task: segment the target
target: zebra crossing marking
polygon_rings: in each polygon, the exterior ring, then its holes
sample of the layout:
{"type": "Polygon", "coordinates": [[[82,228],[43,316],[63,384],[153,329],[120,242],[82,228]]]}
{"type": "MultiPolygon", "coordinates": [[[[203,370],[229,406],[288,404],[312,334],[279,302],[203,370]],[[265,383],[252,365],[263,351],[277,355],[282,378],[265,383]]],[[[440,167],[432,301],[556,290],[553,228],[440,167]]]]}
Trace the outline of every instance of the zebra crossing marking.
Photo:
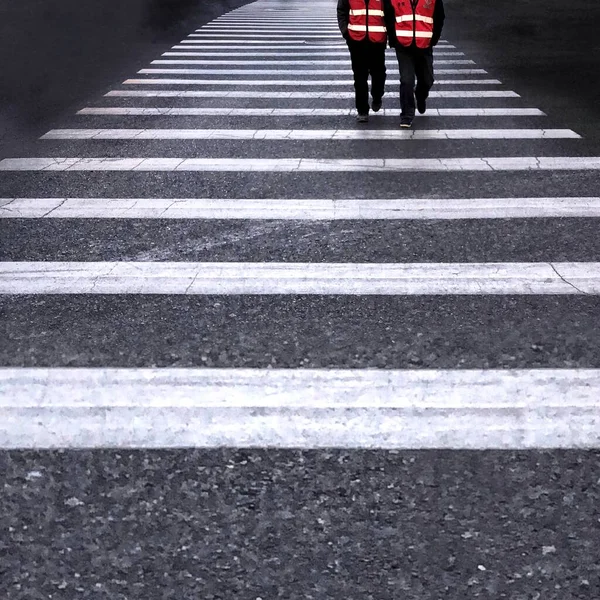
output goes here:
{"type": "MultiPolygon", "coordinates": [[[[342,108],[220,108],[169,107],[89,107],[79,110],[77,115],[117,116],[262,116],[286,117],[305,116],[315,117],[330,116],[349,116],[355,113],[355,109],[342,108]]],[[[537,117],[546,116],[544,112],[535,108],[428,108],[427,116],[466,117],[499,117],[503,116],[520,117],[537,117]]],[[[383,108],[377,117],[398,117],[401,113],[400,109],[383,108]]]]}
{"type": "Polygon", "coordinates": [[[600,218],[600,197],[573,198],[567,197],[542,198],[408,199],[292,199],[283,198],[263,199],[233,199],[199,198],[176,199],[164,198],[24,198],[0,199],[0,219],[55,219],[68,218],[91,219],[171,219],[342,220],[450,220],[552,218],[600,218]]]}
{"type": "Polygon", "coordinates": [[[186,172],[190,171],[211,172],[292,172],[297,173],[306,172],[456,172],[549,171],[600,171],[600,157],[548,157],[512,156],[514,157],[403,159],[317,159],[295,158],[272,159],[260,158],[108,158],[55,157],[13,158],[0,160],[0,171],[87,171],[186,172]]]}
{"type": "Polygon", "coordinates": [[[600,295],[600,263],[387,263],[250,263],[246,262],[210,263],[178,262],[49,262],[0,262],[0,294],[10,295],[63,294],[83,294],[264,295],[295,294],[318,295],[600,295]]]}
{"type": "MultiPolygon", "coordinates": [[[[347,87],[352,85],[352,81],[336,80],[313,80],[309,81],[305,80],[301,81],[289,80],[235,80],[227,79],[225,80],[197,79],[192,80],[194,85],[212,85],[241,87],[246,86],[288,86],[311,87],[323,86],[334,87],[347,87]]],[[[436,85],[500,85],[503,83],[496,79],[437,79],[436,85]]],[[[389,85],[400,85],[400,80],[389,79],[386,83],[389,93],[389,85]]],[[[191,81],[189,80],[180,80],[168,79],[172,82],[177,81],[191,81]]],[[[133,84],[131,82],[137,80],[127,80],[129,86],[133,84]]],[[[158,81],[155,79],[149,79],[149,81],[158,81]]]]}
{"type": "MultiPolygon", "coordinates": [[[[160,56],[183,56],[226,57],[254,57],[258,56],[271,57],[312,57],[316,56],[321,57],[333,57],[333,56],[349,58],[348,51],[334,51],[324,52],[320,51],[306,52],[233,52],[222,50],[221,52],[196,52],[192,51],[184,52],[175,52],[171,51],[165,52],[160,56]]],[[[464,52],[454,52],[437,52],[433,55],[440,56],[452,57],[465,56],[464,52]]]]}
{"type": "MultiPolygon", "coordinates": [[[[224,91],[216,90],[207,91],[197,90],[114,90],[107,93],[106,97],[169,97],[192,98],[196,97],[215,98],[219,97],[224,98],[291,99],[349,99],[354,98],[353,92],[331,92],[327,91],[317,92],[312,91],[300,92],[296,91],[284,92],[277,91],[229,90],[224,91]]],[[[443,98],[486,99],[493,98],[521,98],[516,92],[501,90],[436,90],[429,94],[430,99],[443,98]]],[[[187,85],[186,81],[194,80],[156,80],[128,80],[123,84],[132,85],[187,85]]]]}
{"type": "MultiPolygon", "coordinates": [[[[287,65],[312,65],[317,67],[324,65],[347,65],[349,61],[345,58],[337,60],[317,60],[313,59],[307,60],[288,60],[284,59],[270,60],[261,59],[255,60],[250,59],[244,60],[203,60],[187,59],[183,60],[179,59],[157,59],[150,62],[154,65],[203,65],[207,66],[218,65],[274,65],[278,66],[287,65]]],[[[435,64],[474,64],[474,62],[464,59],[456,60],[438,60],[435,64]]]]}
{"type": "MultiPolygon", "coordinates": [[[[296,50],[300,51],[320,49],[332,50],[337,48],[342,49],[347,53],[347,46],[343,43],[312,44],[308,44],[301,42],[288,45],[288,42],[273,40],[273,42],[268,44],[264,42],[245,41],[245,43],[254,44],[252,48],[248,49],[246,53],[251,53],[254,49],[267,50],[273,50],[273,46],[276,45],[280,48],[286,50],[296,50]]],[[[207,42],[203,42],[199,40],[181,40],[179,44],[171,47],[175,49],[185,48],[196,49],[207,49],[224,50],[219,44],[230,43],[219,40],[207,42]]],[[[446,45],[442,47],[445,50],[457,49],[455,45],[446,45]]],[[[394,51],[388,51],[388,55],[394,55],[394,51]]],[[[433,54],[436,55],[436,50],[433,54]]]]}
{"type": "MultiPolygon", "coordinates": [[[[332,69],[328,68],[318,69],[280,69],[276,68],[266,69],[224,69],[174,68],[143,68],[138,71],[139,74],[198,74],[245,75],[243,74],[252,75],[284,74],[309,75],[347,75],[352,73],[350,66],[342,69],[332,69]]],[[[471,60],[439,60],[436,64],[453,65],[473,65],[476,63],[471,60]]]]}
{"type": "MultiPolygon", "coordinates": [[[[400,371],[134,370],[0,369],[0,447],[37,444],[53,446],[93,445],[260,445],[314,447],[337,445],[352,447],[437,447],[464,448],[597,447],[600,443],[600,371],[400,371]],[[272,411],[257,414],[257,406],[272,411]]],[[[600,263],[336,264],[258,263],[94,263],[0,262],[0,294],[82,293],[281,294],[600,294],[600,263]]],[[[376,199],[371,200],[201,199],[0,198],[0,218],[283,219],[472,219],[600,216],[600,198],[376,199]]],[[[600,170],[600,157],[524,157],[441,159],[322,160],[300,159],[64,158],[7,159],[0,162],[2,171],[220,171],[241,172],[384,171],[451,171],[600,170]]],[[[321,139],[450,139],[520,139],[579,138],[571,129],[471,129],[367,132],[352,130],[142,130],[92,129],[51,131],[46,139],[157,139],[241,139],[321,139]]],[[[218,44],[242,44],[248,52],[214,53],[214,57],[250,57],[254,50],[278,48],[300,50],[285,54],[298,59],[305,50],[325,49],[348,53],[334,27],[297,26],[289,28],[290,35],[270,35],[281,23],[259,27],[244,18],[239,24],[208,25],[173,49],[226,50],[218,44]],[[331,36],[337,43],[324,43],[331,36]]],[[[109,107],[79,111],[78,115],[151,115],[326,116],[354,114],[351,109],[207,108],[109,107]]],[[[115,90],[106,97],[173,98],[353,98],[353,93],[220,92],[115,90]]],[[[429,108],[432,116],[544,116],[537,108],[429,108]]],[[[225,61],[157,60],[151,64],[253,65],[335,65],[342,60],[225,61]]],[[[248,81],[133,79],[127,85],[291,85],[280,80],[248,81]]],[[[519,98],[515,92],[450,90],[433,93],[432,98],[519,98]]],[[[500,85],[497,79],[444,79],[439,85],[500,85]]],[[[435,57],[465,56],[445,41],[435,57]]],[[[483,69],[439,69],[437,74],[487,74],[483,69]]],[[[301,82],[293,85],[351,85],[351,81],[301,82]]],[[[475,64],[472,60],[441,60],[437,64],[475,64]]],[[[314,14],[314,8],[295,13],[302,20],[314,14]]],[[[264,17],[265,12],[248,10],[247,19],[264,17]]],[[[293,69],[287,73],[296,77],[308,72],[293,69]]],[[[381,116],[397,115],[399,110],[385,110],[381,116]]],[[[246,69],[238,74],[257,75],[256,70],[246,69]]],[[[321,70],[311,74],[351,73],[321,70]]],[[[334,23],[334,12],[321,22],[334,23]]],[[[184,73],[183,68],[160,72],[184,73]]],[[[209,70],[206,75],[231,73],[209,70]]]]}
{"type": "Polygon", "coordinates": [[[289,40],[304,39],[328,39],[332,38],[337,40],[341,37],[339,33],[329,34],[325,33],[321,34],[275,34],[267,33],[263,34],[259,33],[242,33],[234,32],[230,33],[224,32],[204,32],[200,33],[192,33],[187,38],[198,38],[202,39],[221,38],[231,38],[231,42],[234,43],[241,40],[245,43],[246,38],[257,39],[285,39],[289,40]]]}
{"type": "Polygon", "coordinates": [[[305,449],[327,447],[406,449],[488,449],[591,448],[600,446],[600,370],[588,369],[438,370],[278,369],[120,369],[0,368],[0,445],[1,449],[74,447],[81,448],[122,447],[133,448],[206,447],[284,447],[305,449]]]}
{"type": "Polygon", "coordinates": [[[374,140],[404,141],[415,140],[453,140],[476,139],[580,139],[580,135],[569,129],[432,129],[414,130],[344,129],[196,129],[54,129],[44,135],[39,139],[54,140],[212,140],[329,140],[333,141],[374,140]]]}

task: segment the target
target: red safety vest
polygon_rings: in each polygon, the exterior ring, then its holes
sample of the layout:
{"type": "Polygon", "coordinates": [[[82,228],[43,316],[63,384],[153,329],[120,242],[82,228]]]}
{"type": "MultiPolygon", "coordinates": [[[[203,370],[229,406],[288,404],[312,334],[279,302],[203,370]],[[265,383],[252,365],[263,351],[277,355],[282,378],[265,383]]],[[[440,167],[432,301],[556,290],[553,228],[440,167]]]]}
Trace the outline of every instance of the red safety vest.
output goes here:
{"type": "Polygon", "coordinates": [[[434,15],[436,0],[417,0],[414,10],[412,0],[392,0],[395,15],[397,40],[404,46],[411,46],[414,42],[418,48],[425,49],[430,47],[433,35],[434,15]]]}
{"type": "Polygon", "coordinates": [[[369,41],[376,43],[385,43],[387,38],[387,31],[385,25],[383,6],[382,0],[370,0],[368,3],[364,0],[349,0],[350,8],[348,30],[350,37],[357,41],[364,40],[368,31],[369,41]]]}

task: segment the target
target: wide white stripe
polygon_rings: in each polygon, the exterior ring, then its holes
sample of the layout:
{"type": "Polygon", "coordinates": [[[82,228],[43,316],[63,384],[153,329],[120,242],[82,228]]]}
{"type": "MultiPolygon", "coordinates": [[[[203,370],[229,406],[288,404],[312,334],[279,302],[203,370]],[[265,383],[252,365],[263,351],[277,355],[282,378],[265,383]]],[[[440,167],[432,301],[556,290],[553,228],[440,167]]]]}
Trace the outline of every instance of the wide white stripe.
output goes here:
{"type": "MultiPolygon", "coordinates": [[[[232,59],[222,60],[176,59],[163,59],[153,60],[150,64],[167,65],[203,65],[207,67],[214,65],[312,65],[316,67],[333,65],[344,66],[348,64],[350,58],[346,57],[335,60],[327,60],[303,59],[297,60],[279,59],[275,60],[269,59],[261,59],[255,60],[251,59],[241,60],[232,59]]],[[[456,60],[440,60],[435,64],[474,64],[471,62],[466,62],[460,58],[456,60]]]]}
{"type": "Polygon", "coordinates": [[[0,449],[86,448],[158,448],[227,447],[431,449],[485,449],[600,448],[600,370],[482,370],[228,369],[32,369],[0,368],[0,449]]]}
{"type": "MultiPolygon", "coordinates": [[[[173,83],[193,84],[204,80],[197,78],[187,79],[168,77],[170,78],[160,77],[146,77],[142,79],[128,79],[123,83],[149,84],[148,82],[164,85],[164,82],[173,83]]],[[[452,75],[461,76],[486,75],[485,71],[478,69],[453,68],[449,69],[441,68],[436,71],[436,75],[452,75]]],[[[258,79],[255,78],[246,80],[239,79],[240,84],[257,81],[266,83],[278,80],[274,79],[258,79]]],[[[213,69],[210,72],[203,75],[216,75],[223,76],[224,73],[232,72],[232,70],[224,71],[217,71],[213,69]]],[[[337,85],[347,85],[346,81],[350,81],[350,79],[333,79],[332,76],[331,81],[337,85]]],[[[237,73],[238,76],[247,74],[247,71],[241,73],[237,73]]],[[[311,85],[315,80],[306,80],[311,85]]],[[[227,81],[234,81],[228,78],[227,81]]],[[[296,71],[291,71],[288,75],[296,71]]]]}
{"type": "MultiPolygon", "coordinates": [[[[324,44],[309,44],[301,43],[288,44],[287,42],[273,41],[272,45],[264,42],[259,42],[246,50],[246,54],[251,53],[256,49],[267,50],[273,50],[273,44],[277,45],[278,48],[286,50],[295,50],[298,52],[303,52],[309,50],[330,49],[339,49],[348,52],[345,42],[332,42],[324,44]]],[[[216,41],[207,43],[199,41],[189,40],[184,40],[178,45],[172,47],[175,48],[204,49],[227,50],[217,44],[225,44],[232,45],[228,42],[216,41]]],[[[450,45],[445,45],[439,49],[446,50],[454,49],[457,47],[450,45]]],[[[393,50],[387,50],[388,54],[393,57],[395,53],[393,50]]],[[[244,44],[254,44],[254,42],[249,41],[244,44]]],[[[436,53],[437,48],[434,48],[434,56],[436,53]]],[[[243,48],[236,48],[236,50],[243,50],[243,48]]]]}
{"type": "Polygon", "coordinates": [[[205,39],[216,38],[232,38],[232,41],[249,38],[256,39],[264,38],[271,39],[271,38],[278,39],[315,39],[332,38],[339,39],[341,34],[327,34],[325,33],[316,35],[310,34],[271,34],[249,33],[229,33],[205,32],[203,33],[195,33],[188,36],[190,38],[201,38],[205,39]]]}
{"type": "Polygon", "coordinates": [[[325,220],[448,220],[550,218],[600,218],[600,197],[585,198],[497,198],[475,199],[292,199],[277,198],[271,199],[204,199],[118,198],[28,198],[0,199],[0,219],[26,218],[135,219],[230,219],[325,220]]]}
{"type": "Polygon", "coordinates": [[[272,26],[273,27],[265,26],[232,26],[228,27],[207,27],[196,31],[199,33],[218,34],[224,33],[229,34],[240,34],[250,33],[254,34],[259,33],[263,34],[265,33],[296,34],[304,36],[306,34],[315,34],[319,33],[330,34],[335,33],[337,38],[341,35],[338,27],[296,27],[296,28],[272,26]]]}
{"type": "MultiPolygon", "coordinates": [[[[245,45],[249,44],[256,45],[255,47],[268,48],[272,48],[277,45],[280,47],[297,48],[307,47],[308,48],[316,48],[320,46],[307,43],[297,39],[287,40],[278,39],[260,40],[245,39],[239,41],[239,45],[245,45]]],[[[203,41],[200,39],[184,39],[179,43],[207,46],[213,46],[217,44],[226,44],[230,47],[237,40],[229,40],[207,39],[203,41]]],[[[323,47],[331,48],[334,47],[346,47],[346,42],[342,40],[339,35],[340,41],[331,41],[326,43],[323,47]]]]}
{"type": "Polygon", "coordinates": [[[516,156],[514,157],[403,159],[319,159],[291,158],[276,159],[210,158],[82,158],[73,157],[9,158],[0,160],[0,171],[125,171],[148,172],[185,172],[189,171],[212,172],[393,172],[480,172],[515,171],[576,171],[600,171],[600,157],[546,157],[516,156]]]}
{"type": "Polygon", "coordinates": [[[425,295],[550,294],[600,294],[600,263],[409,263],[405,264],[337,263],[197,263],[172,262],[2,262],[0,266],[0,294],[174,294],[178,295],[241,294],[425,295]]]}
{"type": "MultiPolygon", "coordinates": [[[[238,90],[230,91],[192,91],[188,90],[182,91],[163,91],[115,90],[106,94],[106,96],[135,97],[172,97],[239,98],[266,98],[289,99],[343,99],[354,98],[354,94],[350,92],[297,92],[243,91],[238,90]]],[[[519,95],[511,91],[472,91],[435,91],[430,93],[430,98],[467,98],[471,99],[492,98],[519,98],[519,95]]],[[[140,84],[146,83],[146,80],[129,80],[124,83],[140,84]]],[[[148,84],[159,84],[160,80],[150,80],[148,84]]],[[[164,80],[164,85],[178,82],[175,81],[164,80]]],[[[189,84],[180,80],[179,83],[189,84]]]]}
{"type": "Polygon", "coordinates": [[[262,32],[266,31],[297,32],[315,32],[330,31],[339,32],[338,25],[328,22],[317,24],[312,23],[300,24],[262,23],[258,24],[239,23],[225,24],[220,23],[208,24],[199,29],[194,30],[197,34],[208,31],[214,31],[218,32],[225,31],[239,31],[262,32]]]}
{"type": "MultiPolygon", "coordinates": [[[[354,110],[346,108],[213,108],[165,107],[161,108],[143,107],[89,107],[78,111],[78,115],[92,115],[119,116],[123,115],[142,116],[258,116],[290,117],[301,116],[315,117],[328,116],[348,116],[354,114],[354,110]]],[[[428,116],[477,117],[498,117],[502,116],[523,117],[536,117],[545,116],[544,112],[534,108],[429,108],[427,112],[428,116]]],[[[400,115],[400,109],[384,109],[377,116],[395,117],[400,115]]]]}
{"type": "Polygon", "coordinates": [[[504,139],[579,139],[579,135],[570,129],[448,129],[436,130],[430,129],[416,130],[338,129],[196,129],[54,129],[42,136],[42,140],[68,139],[73,140],[170,140],[174,139],[193,140],[327,140],[337,141],[358,140],[388,140],[393,141],[426,140],[504,139]]]}
{"type": "MultiPolygon", "coordinates": [[[[139,74],[200,74],[205,75],[209,74],[224,75],[228,74],[235,75],[266,75],[271,74],[275,75],[279,74],[298,75],[348,75],[353,72],[348,64],[348,67],[340,69],[332,69],[328,68],[316,69],[279,69],[275,68],[269,69],[200,69],[191,68],[189,69],[183,68],[145,68],[138,71],[139,74]]],[[[437,65],[473,65],[475,61],[457,59],[459,60],[441,60],[437,61],[437,65]]],[[[278,62],[261,61],[257,61],[257,64],[278,64],[278,62]]],[[[250,64],[246,62],[241,64],[250,64]]]]}
{"type": "MultiPolygon", "coordinates": [[[[227,79],[223,80],[217,79],[170,79],[163,79],[126,80],[124,83],[129,85],[134,84],[149,85],[148,80],[154,84],[165,85],[164,81],[171,85],[198,85],[229,86],[240,87],[249,86],[253,87],[260,86],[277,86],[310,87],[322,86],[333,87],[345,87],[352,86],[353,82],[350,79],[346,80],[306,80],[258,79],[245,80],[239,79],[227,79]]],[[[501,85],[502,82],[496,79],[442,79],[438,78],[435,85],[501,85]]],[[[401,84],[399,79],[388,79],[386,83],[389,92],[389,86],[401,84]]],[[[465,74],[461,70],[459,74],[465,74]]]]}
{"type": "MultiPolygon", "coordinates": [[[[185,52],[181,51],[169,51],[162,54],[162,56],[219,57],[225,58],[230,57],[240,57],[253,58],[257,56],[272,57],[333,57],[348,58],[349,54],[347,50],[340,49],[332,51],[315,51],[309,52],[305,51],[291,52],[275,52],[277,51],[265,52],[248,51],[242,52],[221,50],[220,52],[202,52],[189,51],[185,52]]],[[[439,52],[434,52],[434,56],[452,56],[456,57],[460,56],[464,56],[464,52],[447,52],[441,51],[439,52]]],[[[187,47],[176,46],[175,48],[188,50],[187,47]]]]}
{"type": "Polygon", "coordinates": [[[252,18],[221,20],[215,20],[208,24],[203,26],[202,30],[210,28],[246,27],[253,29],[256,27],[267,27],[299,28],[314,27],[337,28],[337,18],[315,19],[311,19],[307,17],[303,17],[300,19],[287,19],[275,18],[271,19],[267,18],[252,18]]]}

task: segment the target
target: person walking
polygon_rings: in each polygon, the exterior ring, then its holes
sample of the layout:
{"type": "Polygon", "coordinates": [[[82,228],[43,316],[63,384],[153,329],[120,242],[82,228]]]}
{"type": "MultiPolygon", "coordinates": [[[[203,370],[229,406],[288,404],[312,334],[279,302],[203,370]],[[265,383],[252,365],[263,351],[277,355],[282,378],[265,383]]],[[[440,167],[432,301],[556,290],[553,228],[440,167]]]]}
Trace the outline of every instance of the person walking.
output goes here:
{"type": "Polygon", "coordinates": [[[439,42],[445,18],[443,0],[384,0],[384,10],[390,45],[396,52],[400,74],[400,83],[401,127],[408,128],[412,127],[416,107],[421,114],[426,113],[426,102],[434,82],[433,47],[439,42]]]}
{"type": "Polygon", "coordinates": [[[387,30],[384,17],[383,0],[338,0],[337,10],[338,24],[343,37],[346,41],[350,52],[354,81],[357,120],[362,123],[368,121],[370,107],[375,113],[381,109],[386,77],[385,52],[387,40],[387,30]],[[369,93],[368,80],[371,75],[371,89],[372,103],[369,107],[369,93]]]}

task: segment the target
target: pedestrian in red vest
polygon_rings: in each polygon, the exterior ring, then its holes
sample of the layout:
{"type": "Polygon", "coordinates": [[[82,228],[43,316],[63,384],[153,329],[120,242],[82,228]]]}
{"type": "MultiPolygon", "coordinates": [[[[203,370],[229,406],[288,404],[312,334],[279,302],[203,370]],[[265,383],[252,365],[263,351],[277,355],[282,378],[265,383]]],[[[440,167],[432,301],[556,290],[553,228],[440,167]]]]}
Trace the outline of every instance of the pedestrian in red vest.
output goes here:
{"type": "Polygon", "coordinates": [[[358,113],[357,118],[358,122],[367,122],[370,108],[376,113],[381,109],[386,77],[385,56],[387,37],[387,31],[384,16],[383,0],[338,0],[337,11],[339,28],[349,48],[354,78],[356,108],[358,113]],[[371,89],[372,103],[369,107],[369,93],[368,80],[371,75],[371,89]]]}
{"type": "Polygon", "coordinates": [[[422,115],[426,110],[426,102],[434,82],[433,49],[440,39],[445,17],[443,0],[384,0],[384,10],[390,45],[395,49],[400,71],[400,80],[401,128],[411,128],[415,114],[415,99],[417,108],[422,115]]]}

